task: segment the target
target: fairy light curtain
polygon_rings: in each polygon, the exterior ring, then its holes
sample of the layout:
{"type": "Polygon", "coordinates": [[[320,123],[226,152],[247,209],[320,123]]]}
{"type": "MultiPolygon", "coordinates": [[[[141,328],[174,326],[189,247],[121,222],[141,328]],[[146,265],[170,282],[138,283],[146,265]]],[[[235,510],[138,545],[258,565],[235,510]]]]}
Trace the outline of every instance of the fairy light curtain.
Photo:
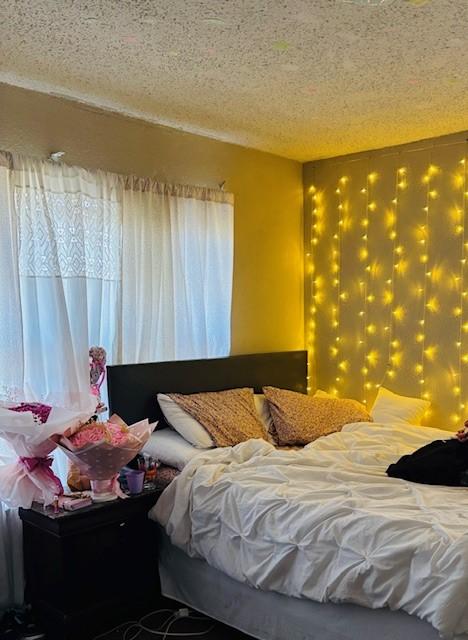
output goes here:
{"type": "Polygon", "coordinates": [[[466,215],[468,194],[466,141],[458,141],[419,148],[415,146],[346,159],[323,161],[306,167],[305,193],[307,220],[306,283],[306,319],[308,347],[311,354],[310,388],[322,387],[339,396],[356,398],[370,406],[381,384],[400,394],[421,396],[432,401],[433,409],[426,422],[453,428],[459,425],[468,409],[468,300],[466,215]]]}

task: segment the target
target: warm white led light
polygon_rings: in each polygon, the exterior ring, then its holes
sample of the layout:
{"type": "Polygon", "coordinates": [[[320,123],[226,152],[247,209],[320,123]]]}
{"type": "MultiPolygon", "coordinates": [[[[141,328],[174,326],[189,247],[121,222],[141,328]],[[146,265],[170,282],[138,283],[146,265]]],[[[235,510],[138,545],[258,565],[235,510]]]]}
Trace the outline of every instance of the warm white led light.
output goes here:
{"type": "MultiPolygon", "coordinates": [[[[466,206],[468,190],[464,175],[467,153],[452,174],[439,178],[440,168],[431,163],[422,176],[415,176],[402,166],[393,168],[393,192],[389,193],[387,177],[368,170],[365,185],[356,186],[348,175],[338,175],[330,194],[311,188],[310,243],[305,254],[305,265],[313,265],[317,247],[320,246],[321,280],[314,275],[310,281],[316,293],[307,309],[310,319],[315,318],[319,328],[326,321],[331,330],[329,353],[333,368],[330,374],[335,395],[353,394],[352,380],[348,381],[348,374],[356,370],[361,377],[359,395],[369,403],[381,383],[386,386],[382,373],[392,380],[398,376],[420,386],[420,397],[430,400],[432,387],[450,372],[448,391],[452,398],[452,411],[462,414],[468,405],[464,390],[464,376],[468,375],[468,283],[464,274],[468,261],[468,239],[465,235],[466,206]],[[400,216],[400,207],[414,202],[418,192],[423,191],[425,198],[409,218],[400,216]],[[453,235],[447,257],[439,257],[438,231],[453,235]],[[440,355],[437,351],[439,330],[445,324],[459,330],[449,343],[440,341],[440,355]],[[452,188],[453,198],[445,212],[446,190],[452,188]],[[353,200],[361,191],[362,197],[356,205],[353,200]],[[359,212],[349,210],[352,206],[359,206],[359,212]],[[373,188],[381,183],[382,190],[373,188]],[[453,365],[453,357],[460,365],[453,365]],[[354,189],[348,192],[350,182],[354,189]],[[447,215],[447,224],[441,221],[447,215]],[[425,186],[421,188],[421,177],[425,186]]],[[[308,332],[314,333],[315,323],[306,325],[308,332]]]]}

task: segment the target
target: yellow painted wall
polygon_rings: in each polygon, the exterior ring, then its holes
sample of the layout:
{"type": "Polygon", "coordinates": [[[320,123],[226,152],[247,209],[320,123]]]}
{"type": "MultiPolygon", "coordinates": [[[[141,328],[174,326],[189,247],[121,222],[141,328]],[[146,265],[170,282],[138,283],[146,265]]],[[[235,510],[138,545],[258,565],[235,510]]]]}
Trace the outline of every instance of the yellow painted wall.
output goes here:
{"type": "Polygon", "coordinates": [[[307,339],[315,349],[315,364],[312,368],[311,385],[331,390],[344,397],[353,397],[371,404],[380,383],[398,393],[431,398],[434,408],[428,423],[454,429],[468,412],[468,261],[468,226],[465,231],[468,197],[466,132],[442,138],[304,165],[305,216],[307,265],[305,318],[307,339]]]}
{"type": "Polygon", "coordinates": [[[44,156],[55,150],[65,150],[67,163],[121,173],[153,177],[161,181],[201,185],[215,187],[226,179],[226,189],[235,194],[235,250],[232,318],[232,354],[303,348],[303,272],[302,169],[300,163],[260,152],[93,109],[77,103],[0,84],[0,149],[36,156],[44,156]]]}

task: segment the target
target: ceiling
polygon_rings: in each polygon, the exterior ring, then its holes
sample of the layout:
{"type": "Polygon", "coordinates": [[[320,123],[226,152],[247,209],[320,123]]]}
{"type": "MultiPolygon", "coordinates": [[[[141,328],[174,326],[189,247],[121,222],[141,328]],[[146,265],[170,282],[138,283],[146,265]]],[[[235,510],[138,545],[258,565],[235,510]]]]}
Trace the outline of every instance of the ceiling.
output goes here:
{"type": "Polygon", "coordinates": [[[0,0],[0,81],[68,97],[144,119],[304,161],[386,146],[468,129],[468,0],[13,0],[0,0]]]}

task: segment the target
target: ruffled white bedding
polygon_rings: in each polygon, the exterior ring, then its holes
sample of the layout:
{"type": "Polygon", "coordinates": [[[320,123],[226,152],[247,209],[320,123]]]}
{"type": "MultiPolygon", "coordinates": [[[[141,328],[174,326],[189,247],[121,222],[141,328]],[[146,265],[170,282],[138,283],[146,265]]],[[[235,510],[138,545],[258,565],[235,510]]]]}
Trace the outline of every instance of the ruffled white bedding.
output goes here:
{"type": "Polygon", "coordinates": [[[318,440],[299,451],[279,451],[263,440],[251,440],[234,447],[206,451],[196,456],[162,494],[150,516],[164,526],[172,542],[191,556],[202,558],[235,579],[257,588],[318,601],[349,602],[372,608],[402,609],[429,622],[445,637],[468,632],[468,489],[426,486],[386,477],[385,470],[390,463],[431,441],[449,437],[446,431],[406,425],[358,423],[345,426],[343,431],[318,440]]]}

